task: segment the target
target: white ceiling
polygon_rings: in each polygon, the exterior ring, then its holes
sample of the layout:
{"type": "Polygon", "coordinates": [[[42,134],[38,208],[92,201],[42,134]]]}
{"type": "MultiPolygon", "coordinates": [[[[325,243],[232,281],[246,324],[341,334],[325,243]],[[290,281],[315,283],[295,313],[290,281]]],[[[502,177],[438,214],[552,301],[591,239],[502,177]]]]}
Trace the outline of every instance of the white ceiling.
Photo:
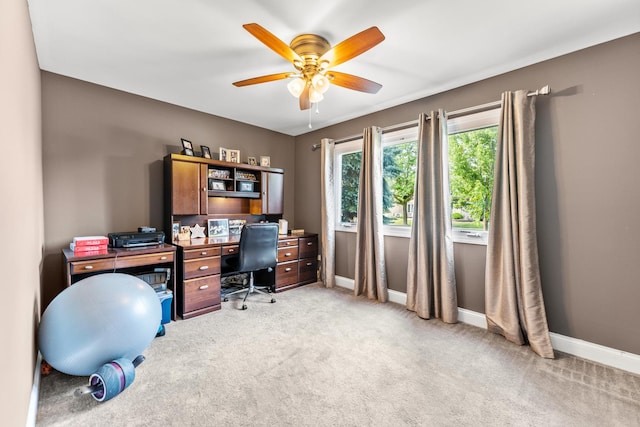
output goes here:
{"type": "Polygon", "coordinates": [[[640,0],[345,0],[233,0],[28,0],[40,69],[292,135],[307,133],[309,120],[316,129],[437,93],[590,46],[640,31],[640,0]],[[335,69],[381,83],[384,87],[376,94],[366,94],[332,85],[319,106],[319,113],[299,110],[298,101],[288,93],[285,80],[238,88],[232,82],[262,75],[295,70],[292,66],[242,28],[243,23],[258,23],[288,44],[294,36],[303,33],[322,35],[333,45],[371,26],[378,26],[387,38],[379,45],[335,69]]]}

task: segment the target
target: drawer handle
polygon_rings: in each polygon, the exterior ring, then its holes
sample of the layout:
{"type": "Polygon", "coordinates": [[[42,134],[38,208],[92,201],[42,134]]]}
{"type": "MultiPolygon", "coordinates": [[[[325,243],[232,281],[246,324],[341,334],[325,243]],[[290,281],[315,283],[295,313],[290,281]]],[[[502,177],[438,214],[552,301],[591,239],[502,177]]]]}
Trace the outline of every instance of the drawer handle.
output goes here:
{"type": "Polygon", "coordinates": [[[199,270],[203,271],[208,269],[210,267],[206,265],[204,266],[199,267],[199,270]]]}
{"type": "Polygon", "coordinates": [[[199,287],[200,290],[204,290],[208,289],[209,285],[203,285],[199,287]]]}
{"type": "Polygon", "coordinates": [[[160,260],[166,260],[167,258],[167,256],[164,256],[160,257],[160,260]]]}
{"type": "Polygon", "coordinates": [[[312,262],[308,262],[307,261],[306,266],[312,266],[313,263],[312,262]]]}
{"type": "Polygon", "coordinates": [[[292,270],[292,268],[288,267],[289,268],[285,268],[285,272],[288,272],[292,270]]]}
{"type": "Polygon", "coordinates": [[[92,270],[94,267],[92,265],[88,265],[83,268],[86,270],[92,270]]]}
{"type": "Polygon", "coordinates": [[[235,251],[235,249],[231,248],[227,250],[229,251],[227,252],[231,253],[235,251]]]}
{"type": "Polygon", "coordinates": [[[307,246],[312,246],[313,244],[313,242],[309,242],[308,241],[307,246]]]}
{"type": "Polygon", "coordinates": [[[289,246],[291,245],[291,242],[286,242],[286,245],[289,246]]]}
{"type": "Polygon", "coordinates": [[[291,253],[285,253],[285,256],[288,257],[292,255],[291,253]]]}
{"type": "Polygon", "coordinates": [[[202,257],[203,256],[208,254],[206,253],[208,252],[205,251],[201,252],[202,257]]]}

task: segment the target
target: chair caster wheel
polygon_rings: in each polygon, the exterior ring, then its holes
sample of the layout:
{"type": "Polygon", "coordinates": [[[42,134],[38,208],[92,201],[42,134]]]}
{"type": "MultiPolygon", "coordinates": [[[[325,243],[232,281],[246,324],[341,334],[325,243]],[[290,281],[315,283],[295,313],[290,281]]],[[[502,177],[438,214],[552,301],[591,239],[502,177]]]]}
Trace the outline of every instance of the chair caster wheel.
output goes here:
{"type": "Polygon", "coordinates": [[[271,301],[271,303],[275,303],[276,302],[275,298],[272,298],[271,301]]]}
{"type": "Polygon", "coordinates": [[[247,305],[245,304],[242,305],[242,310],[246,310],[247,309],[247,305]]]}
{"type": "Polygon", "coordinates": [[[224,302],[228,302],[229,301],[228,297],[224,297],[223,300],[224,302]]]}

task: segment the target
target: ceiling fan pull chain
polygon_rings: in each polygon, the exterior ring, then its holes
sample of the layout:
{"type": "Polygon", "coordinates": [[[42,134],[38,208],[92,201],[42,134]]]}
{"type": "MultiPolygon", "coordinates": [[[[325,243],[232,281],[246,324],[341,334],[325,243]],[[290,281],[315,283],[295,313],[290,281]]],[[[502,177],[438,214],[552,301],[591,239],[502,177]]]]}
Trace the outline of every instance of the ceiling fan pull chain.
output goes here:
{"type": "Polygon", "coordinates": [[[311,122],[311,109],[308,109],[308,128],[311,129],[313,128],[311,122]]]}

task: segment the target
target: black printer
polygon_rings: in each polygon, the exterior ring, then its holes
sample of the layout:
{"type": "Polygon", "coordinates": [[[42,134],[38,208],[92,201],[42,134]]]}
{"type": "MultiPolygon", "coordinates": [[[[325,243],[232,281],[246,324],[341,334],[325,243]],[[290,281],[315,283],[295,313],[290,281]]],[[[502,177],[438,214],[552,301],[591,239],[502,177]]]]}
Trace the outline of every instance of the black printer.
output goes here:
{"type": "Polygon", "coordinates": [[[108,236],[110,246],[114,248],[124,248],[145,246],[156,245],[164,243],[165,235],[162,231],[141,232],[131,232],[109,233],[108,236]]]}

